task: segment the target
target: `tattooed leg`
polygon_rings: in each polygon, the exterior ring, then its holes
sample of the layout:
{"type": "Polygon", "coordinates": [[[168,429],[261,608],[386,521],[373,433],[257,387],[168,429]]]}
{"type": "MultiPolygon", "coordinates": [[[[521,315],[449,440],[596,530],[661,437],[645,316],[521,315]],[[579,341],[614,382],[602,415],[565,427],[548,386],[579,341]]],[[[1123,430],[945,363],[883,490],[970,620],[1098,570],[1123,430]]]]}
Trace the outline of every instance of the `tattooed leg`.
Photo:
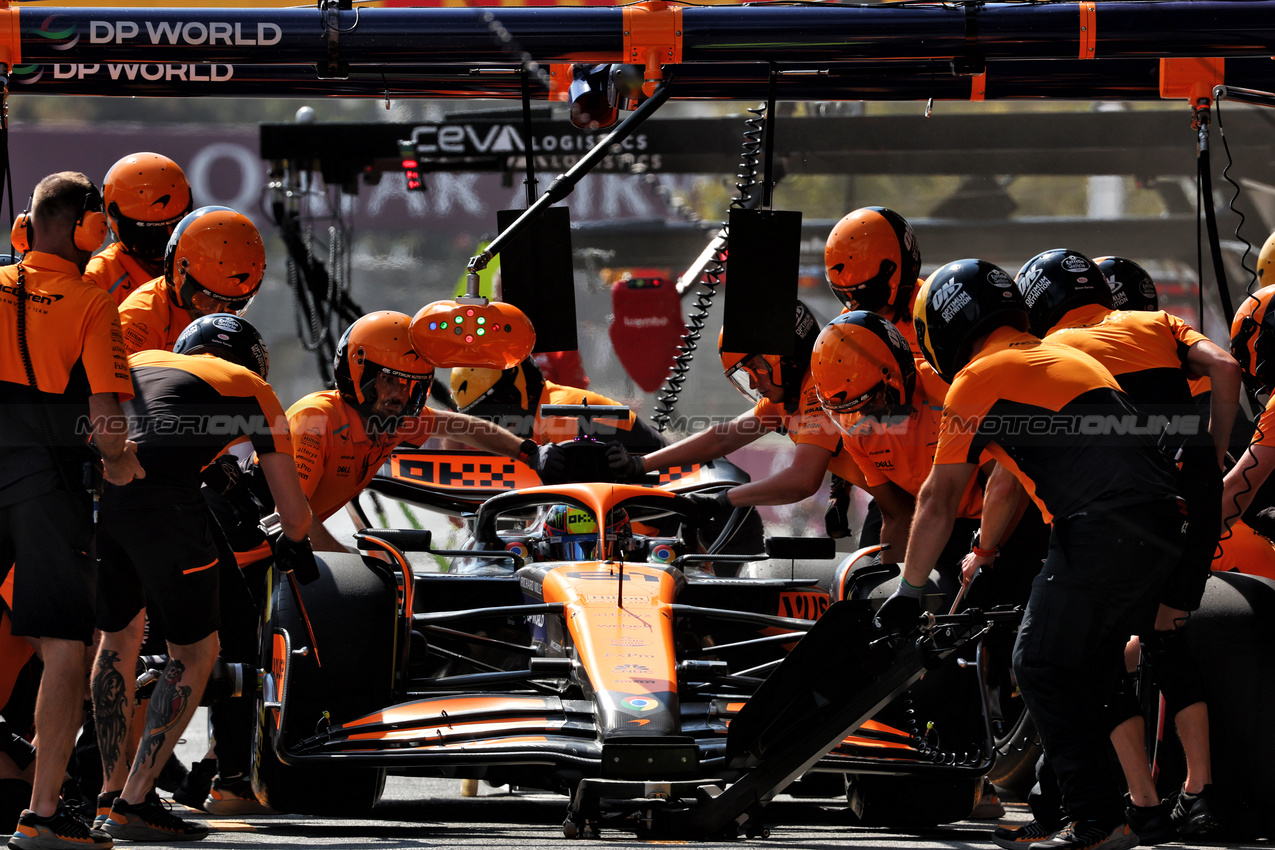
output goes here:
{"type": "Polygon", "coordinates": [[[170,659],[150,699],[141,741],[123,792],[124,799],[131,804],[139,803],[152,786],[156,777],[171,754],[181,734],[185,729],[201,697],[218,650],[216,633],[197,643],[184,646],[170,645],[170,659]]]}
{"type": "Polygon", "coordinates": [[[135,679],[133,675],[142,637],[143,613],[122,631],[104,634],[92,669],[91,688],[98,742],[103,765],[103,791],[118,791],[123,787],[134,748],[130,746],[129,734],[134,708],[135,679]]]}

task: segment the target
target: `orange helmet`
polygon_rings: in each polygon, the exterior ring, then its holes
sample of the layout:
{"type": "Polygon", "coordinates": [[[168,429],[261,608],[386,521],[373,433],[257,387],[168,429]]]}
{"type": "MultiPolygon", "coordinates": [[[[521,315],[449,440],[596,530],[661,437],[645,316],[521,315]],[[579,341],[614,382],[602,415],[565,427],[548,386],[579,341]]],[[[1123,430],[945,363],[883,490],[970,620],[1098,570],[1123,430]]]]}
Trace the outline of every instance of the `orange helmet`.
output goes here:
{"type": "Polygon", "coordinates": [[[262,284],[265,265],[265,249],[258,230],[248,218],[229,208],[221,206],[205,206],[193,211],[181,219],[169,239],[164,257],[165,275],[170,293],[180,306],[190,308],[192,294],[199,292],[218,302],[224,311],[242,315],[262,284]]]}
{"type": "Polygon", "coordinates": [[[1275,311],[1270,310],[1272,300],[1275,296],[1275,285],[1269,285],[1249,295],[1237,311],[1231,326],[1231,353],[1242,369],[1246,382],[1260,389],[1275,389],[1275,311]]]}
{"type": "Polygon", "coordinates": [[[810,356],[818,330],[818,320],[805,304],[798,299],[796,305],[793,354],[787,355],[730,352],[723,350],[724,331],[719,333],[718,345],[723,371],[727,377],[743,395],[755,404],[761,400],[760,394],[751,387],[744,363],[755,356],[762,356],[771,372],[771,383],[784,390],[784,406],[790,410],[794,410],[799,400],[802,383],[810,367],[810,356]]]}
{"type": "Polygon", "coordinates": [[[822,330],[815,342],[811,358],[811,372],[819,401],[830,414],[857,413],[883,388],[886,403],[895,406],[910,402],[916,381],[916,367],[909,345],[895,324],[874,313],[863,311],[855,311],[838,316],[822,330]]]}
{"type": "Polygon", "coordinates": [[[343,399],[361,413],[369,415],[377,403],[376,380],[382,371],[409,381],[408,396],[400,415],[405,417],[418,415],[422,409],[434,376],[434,367],[417,354],[411,343],[409,333],[411,317],[395,311],[380,311],[365,315],[357,320],[345,331],[336,348],[334,363],[335,383],[343,399]]]}
{"type": "Polygon", "coordinates": [[[825,243],[825,262],[827,278],[836,296],[848,307],[882,313],[888,307],[906,310],[920,270],[921,258],[913,230],[906,220],[890,209],[874,206],[858,209],[848,214],[835,225],[825,243]]]}
{"type": "Polygon", "coordinates": [[[141,152],[126,156],[115,163],[106,175],[103,192],[107,215],[112,229],[129,254],[156,264],[163,259],[167,243],[175,227],[192,208],[191,190],[183,171],[172,159],[155,153],[141,152]]]}

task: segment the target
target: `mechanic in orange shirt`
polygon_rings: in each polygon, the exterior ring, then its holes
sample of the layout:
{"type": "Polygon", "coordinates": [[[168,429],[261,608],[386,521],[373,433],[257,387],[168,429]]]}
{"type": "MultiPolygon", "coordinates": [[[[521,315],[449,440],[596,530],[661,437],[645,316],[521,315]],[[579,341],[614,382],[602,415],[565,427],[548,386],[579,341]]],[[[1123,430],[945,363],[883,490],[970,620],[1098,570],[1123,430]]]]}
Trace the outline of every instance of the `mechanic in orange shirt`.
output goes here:
{"type": "MultiPolygon", "coordinates": [[[[918,296],[917,333],[923,352],[941,377],[950,378],[933,468],[919,496],[900,587],[881,607],[876,617],[880,627],[902,632],[918,625],[924,584],[947,540],[960,500],[985,450],[1017,477],[1053,526],[1048,557],[1034,583],[1015,646],[1013,670],[1062,789],[1071,823],[1042,845],[1055,848],[1100,847],[1117,850],[1137,845],[1127,820],[1122,792],[1106,758],[1108,730],[1101,721],[1103,702],[1124,672],[1123,650],[1129,635],[1150,630],[1164,579],[1180,553],[1178,495],[1169,465],[1146,436],[1101,427],[1109,418],[1136,414],[1111,374],[1087,354],[1028,335],[1027,307],[1009,275],[989,262],[971,259],[947,264],[931,274],[918,296]]],[[[994,839],[999,846],[1014,847],[1044,839],[1049,830],[1034,822],[1017,830],[999,829],[994,839]]]]}
{"type": "Polygon", "coordinates": [[[183,170],[172,160],[157,153],[139,152],[121,158],[108,171],[102,188],[107,217],[115,240],[89,261],[84,278],[102,287],[120,305],[136,288],[164,274],[163,261],[168,241],[177,224],[193,207],[191,191],[183,170]]]}
{"type": "MultiPolygon", "coordinates": [[[[231,443],[245,437],[251,441],[280,517],[282,533],[274,544],[276,566],[303,584],[319,576],[307,536],[312,516],[296,474],[286,417],[268,382],[268,351],[258,331],[245,321],[227,313],[197,319],[177,341],[177,353],[151,350],[130,356],[128,365],[139,394],[127,407],[139,457],[152,468],[144,485],[108,488],[101,499],[100,572],[97,613],[103,635],[92,677],[95,716],[105,779],[98,804],[103,830],[114,838],[138,841],[196,840],[207,835],[208,827],[179,819],[150,795],[153,783],[198,704],[218,653],[222,572],[238,577],[232,559],[200,493],[201,471],[231,443]],[[167,640],[169,658],[147,708],[141,741],[130,770],[125,746],[134,692],[135,671],[147,617],[167,640]]],[[[243,635],[227,634],[224,648],[230,650],[243,635]]]]}
{"type": "Polygon", "coordinates": [[[0,268],[0,489],[0,584],[13,571],[12,632],[34,644],[44,664],[35,714],[40,735],[29,809],[20,816],[10,847],[110,847],[110,837],[94,832],[60,803],[59,792],[82,718],[86,646],[92,642],[97,571],[93,557],[94,499],[89,494],[103,470],[107,480],[121,486],[145,474],[124,428],[120,399],[132,398],[133,388],[126,365],[116,307],[107,294],[82,279],[86,262],[105,237],[106,223],[100,193],[83,173],[63,171],[44,178],[35,188],[30,216],[30,248],[18,264],[0,268]],[[101,457],[88,446],[90,436],[101,457]]]}
{"type": "MultiPolygon", "coordinates": [[[[580,425],[575,417],[544,417],[541,412],[544,405],[572,405],[613,406],[619,403],[589,390],[555,383],[545,379],[534,354],[512,369],[452,368],[450,380],[453,397],[461,412],[496,422],[516,434],[530,438],[541,444],[564,442],[576,439],[580,425]]],[[[619,441],[633,452],[650,452],[668,443],[653,427],[630,412],[625,419],[596,419],[600,433],[619,441]]]]}
{"type": "Polygon", "coordinates": [[[631,454],[618,442],[608,448],[608,462],[621,480],[637,478],[651,471],[719,458],[750,444],[771,431],[787,435],[797,447],[785,468],[763,479],[725,489],[716,494],[690,494],[690,498],[700,502],[707,519],[726,515],[735,507],[790,504],[808,498],[819,489],[828,470],[861,487],[865,479],[854,461],[842,450],[840,432],[822,410],[810,370],[811,352],[821,324],[805,304],[798,300],[794,320],[794,354],[785,356],[719,351],[725,375],[755,406],[732,421],[702,430],[667,447],[645,455],[631,454]]]}
{"type": "Polygon", "coordinates": [[[125,345],[129,354],[152,349],[172,351],[174,342],[193,319],[221,312],[243,315],[262,283],[265,266],[265,248],[256,227],[244,216],[226,207],[206,206],[195,210],[180,220],[165,248],[163,276],[137,288],[119,307],[125,345]]]}
{"type": "MultiPolygon", "coordinates": [[[[1069,249],[1051,249],[1028,261],[1019,275],[1018,286],[1028,305],[1031,331],[1049,341],[1066,344],[1092,356],[1112,373],[1164,450],[1176,464],[1178,488],[1187,502],[1189,517],[1181,558],[1166,583],[1153,631],[1140,640],[1177,727],[1186,754],[1187,774],[1180,807],[1174,806],[1172,820],[1186,834],[1201,834],[1217,826],[1205,794],[1211,782],[1207,704],[1197,662],[1180,627],[1200,604],[1216,547],[1221,518],[1221,473],[1238,404],[1241,371],[1232,356],[1168,312],[1114,311],[1114,295],[1101,269],[1086,257],[1069,249]],[[1202,424],[1187,381],[1191,375],[1209,378],[1212,388],[1207,430],[1202,424]]],[[[1153,843],[1155,828],[1169,829],[1169,810],[1161,811],[1160,798],[1147,765],[1141,704],[1129,686],[1113,707],[1113,741],[1124,766],[1144,843],[1153,843]]]]}

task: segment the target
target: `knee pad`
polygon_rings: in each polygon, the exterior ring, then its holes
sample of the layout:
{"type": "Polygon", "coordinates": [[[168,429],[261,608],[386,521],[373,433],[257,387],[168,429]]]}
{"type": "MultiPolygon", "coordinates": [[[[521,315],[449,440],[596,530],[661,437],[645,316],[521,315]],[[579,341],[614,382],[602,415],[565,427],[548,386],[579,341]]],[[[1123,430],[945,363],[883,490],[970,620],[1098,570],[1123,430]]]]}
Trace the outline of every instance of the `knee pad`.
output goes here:
{"type": "Polygon", "coordinates": [[[1116,688],[1103,703],[1103,720],[1106,725],[1106,731],[1108,735],[1128,719],[1141,715],[1141,704],[1136,691],[1134,677],[1128,673],[1120,676],[1116,688]]]}
{"type": "Polygon", "coordinates": [[[1205,701],[1206,695],[1197,663],[1184,632],[1181,628],[1167,631],[1154,631],[1143,643],[1144,650],[1149,661],[1153,675],[1164,697],[1171,717],[1190,705],[1205,701]]]}

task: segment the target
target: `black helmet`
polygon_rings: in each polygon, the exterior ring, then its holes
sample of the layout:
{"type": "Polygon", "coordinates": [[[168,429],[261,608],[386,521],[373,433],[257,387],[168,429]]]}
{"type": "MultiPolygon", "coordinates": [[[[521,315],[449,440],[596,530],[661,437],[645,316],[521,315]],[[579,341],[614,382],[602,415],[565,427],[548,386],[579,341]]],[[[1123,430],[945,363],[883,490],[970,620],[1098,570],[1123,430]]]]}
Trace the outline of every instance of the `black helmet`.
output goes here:
{"type": "Polygon", "coordinates": [[[1027,262],[1019,271],[1015,280],[1028,310],[1030,322],[1030,332],[1039,337],[1045,337],[1066,312],[1080,306],[1095,304],[1114,309],[1111,291],[1096,264],[1086,256],[1070,249],[1058,248],[1040,253],[1027,262]]]}
{"type": "Polygon", "coordinates": [[[268,348],[261,335],[254,326],[242,318],[228,313],[215,313],[195,319],[180,335],[173,346],[174,353],[191,355],[205,353],[211,354],[249,369],[264,379],[268,378],[269,364],[268,348]]]}
{"type": "Polygon", "coordinates": [[[991,263],[977,259],[963,259],[946,264],[932,273],[919,290],[916,301],[914,321],[918,342],[926,359],[944,381],[950,383],[969,360],[974,339],[999,327],[1008,325],[1026,331],[1028,326],[1028,311],[1013,281],[1003,269],[991,263]]]}
{"type": "Polygon", "coordinates": [[[1149,274],[1142,266],[1131,260],[1121,257],[1109,256],[1097,258],[1094,261],[1104,276],[1111,292],[1114,309],[1138,311],[1156,311],[1160,309],[1158,305],[1158,294],[1153,280],[1149,274]]]}
{"type": "MultiPolygon", "coordinates": [[[[790,412],[795,410],[800,400],[801,386],[810,367],[811,355],[822,324],[804,303],[798,300],[796,304],[794,331],[795,335],[793,353],[789,355],[761,354],[770,369],[773,384],[784,389],[784,408],[790,412]]],[[[743,371],[743,364],[759,353],[755,352],[730,352],[723,348],[724,331],[719,333],[718,346],[724,373],[727,377],[746,398],[755,403],[760,401],[760,396],[750,386],[747,376],[743,371]]]]}

